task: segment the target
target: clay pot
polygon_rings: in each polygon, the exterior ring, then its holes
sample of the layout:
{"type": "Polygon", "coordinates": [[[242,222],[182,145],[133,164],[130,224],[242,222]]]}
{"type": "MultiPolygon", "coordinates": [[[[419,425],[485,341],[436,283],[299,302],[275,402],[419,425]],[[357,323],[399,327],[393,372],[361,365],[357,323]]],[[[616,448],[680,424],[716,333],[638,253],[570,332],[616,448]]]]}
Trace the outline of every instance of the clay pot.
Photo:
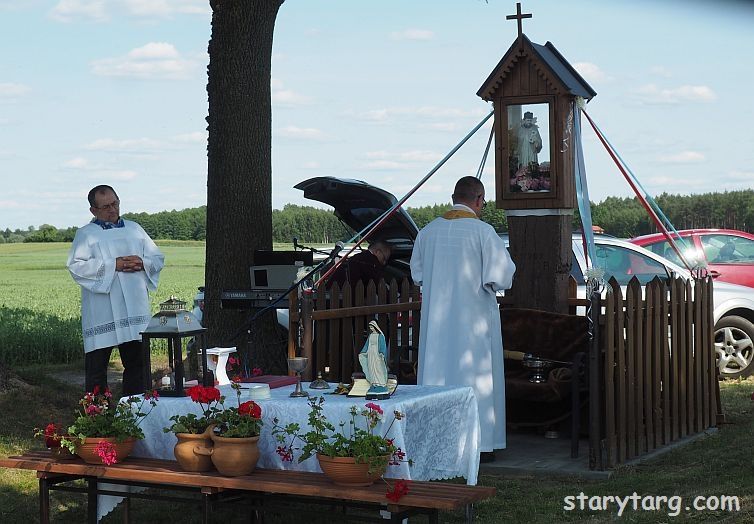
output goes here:
{"type": "Polygon", "coordinates": [[[103,464],[101,457],[96,452],[97,445],[102,441],[110,442],[115,448],[118,463],[123,461],[129,456],[133,449],[136,439],[131,436],[119,443],[114,437],[90,437],[79,440],[76,445],[76,453],[85,463],[101,465],[103,464]]]}
{"type": "Polygon", "coordinates": [[[199,452],[196,450],[206,449],[210,449],[214,446],[211,439],[212,427],[208,427],[202,434],[180,433],[175,433],[178,441],[174,448],[174,456],[181,467],[184,471],[199,472],[210,471],[213,467],[211,456],[199,452]]]}
{"type": "Polygon", "coordinates": [[[251,473],[255,468],[259,458],[258,441],[260,436],[241,438],[231,438],[223,437],[212,434],[213,447],[211,449],[207,448],[196,448],[194,451],[199,454],[211,457],[211,461],[220,474],[233,477],[247,475],[251,473]]]}
{"type": "Polygon", "coordinates": [[[355,457],[332,457],[316,454],[318,461],[323,472],[333,483],[337,485],[358,487],[371,485],[383,475],[387,467],[389,456],[384,457],[384,467],[374,467],[372,472],[369,471],[370,465],[367,463],[357,463],[355,457]]]}

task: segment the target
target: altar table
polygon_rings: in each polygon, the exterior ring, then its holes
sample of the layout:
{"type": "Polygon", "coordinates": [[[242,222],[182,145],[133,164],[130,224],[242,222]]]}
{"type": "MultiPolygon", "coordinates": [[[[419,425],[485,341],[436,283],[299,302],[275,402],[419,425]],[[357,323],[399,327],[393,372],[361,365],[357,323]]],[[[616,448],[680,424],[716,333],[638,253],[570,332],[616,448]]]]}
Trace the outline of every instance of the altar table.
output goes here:
{"type": "MultiPolygon", "coordinates": [[[[383,436],[393,418],[393,410],[399,410],[406,418],[395,421],[387,437],[394,438],[395,445],[401,448],[414,463],[410,468],[407,462],[387,467],[386,477],[420,480],[438,480],[464,476],[470,485],[476,485],[479,463],[480,427],[477,402],[472,388],[463,386],[423,386],[401,385],[389,400],[373,401],[384,410],[383,418],[374,431],[383,436]]],[[[295,386],[287,386],[271,390],[271,399],[255,401],[262,407],[263,424],[259,442],[260,458],[257,467],[269,469],[285,469],[317,472],[321,471],[315,456],[299,464],[297,454],[292,462],[283,462],[275,451],[279,444],[271,433],[275,417],[282,426],[295,421],[300,424],[302,433],[308,431],[308,416],[310,409],[306,398],[293,398],[289,396],[295,386]]],[[[138,457],[174,460],[173,449],[177,439],[173,433],[163,433],[163,428],[171,425],[170,417],[177,414],[195,413],[201,415],[200,406],[188,397],[162,397],[151,414],[141,423],[146,437],[137,443],[132,454],[138,457]]],[[[361,409],[368,402],[363,398],[329,394],[332,390],[310,390],[307,384],[301,384],[311,396],[324,395],[324,414],[337,430],[339,422],[349,422],[351,405],[361,409]]],[[[219,386],[227,406],[237,406],[236,392],[229,386],[219,386]]],[[[242,390],[241,403],[249,399],[247,390],[242,390]]],[[[364,423],[363,417],[357,417],[357,422],[364,423]]]]}

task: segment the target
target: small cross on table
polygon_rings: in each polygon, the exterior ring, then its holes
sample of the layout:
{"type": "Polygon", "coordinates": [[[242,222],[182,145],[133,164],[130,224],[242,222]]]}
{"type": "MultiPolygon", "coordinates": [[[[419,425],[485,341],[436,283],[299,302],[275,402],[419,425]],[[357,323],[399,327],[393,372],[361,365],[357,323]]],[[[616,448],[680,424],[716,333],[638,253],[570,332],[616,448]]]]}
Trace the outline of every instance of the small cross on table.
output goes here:
{"type": "Polygon", "coordinates": [[[518,31],[519,38],[522,34],[522,18],[532,18],[532,14],[522,14],[521,9],[521,3],[517,1],[516,5],[517,9],[517,13],[513,15],[507,15],[506,18],[508,20],[517,19],[518,31]]]}

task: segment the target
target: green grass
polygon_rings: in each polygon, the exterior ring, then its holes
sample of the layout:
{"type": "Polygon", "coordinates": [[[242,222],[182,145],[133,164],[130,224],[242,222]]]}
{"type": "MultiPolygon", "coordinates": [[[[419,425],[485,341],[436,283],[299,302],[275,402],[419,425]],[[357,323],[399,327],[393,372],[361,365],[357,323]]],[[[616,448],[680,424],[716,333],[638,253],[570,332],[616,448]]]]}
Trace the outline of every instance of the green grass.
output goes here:
{"type": "MultiPolygon", "coordinates": [[[[479,484],[495,486],[499,492],[495,498],[476,506],[477,523],[527,522],[548,524],[563,522],[701,523],[706,522],[754,523],[754,463],[749,446],[754,436],[751,393],[754,389],[754,379],[727,382],[722,385],[722,398],[728,422],[715,434],[674,450],[654,460],[637,465],[621,467],[609,480],[585,480],[574,478],[534,477],[511,478],[482,475],[479,484]],[[563,511],[564,497],[581,493],[589,496],[630,495],[635,492],[641,496],[648,495],[682,496],[686,505],[696,496],[735,495],[740,499],[741,511],[737,513],[683,511],[676,517],[668,517],[666,509],[658,511],[627,511],[619,518],[614,507],[609,511],[563,511]]],[[[20,372],[25,384],[0,393],[0,411],[5,416],[0,431],[0,457],[15,454],[42,444],[32,438],[32,429],[52,420],[70,422],[79,392],[78,388],[59,383],[45,374],[49,371],[27,369],[20,372]]],[[[37,483],[33,471],[0,470],[0,522],[20,521],[37,522],[37,483]]],[[[180,511],[180,521],[188,523],[200,522],[198,504],[133,500],[132,505],[132,522],[168,522],[180,511]]],[[[85,518],[85,495],[52,493],[52,517],[54,522],[83,522],[85,518]]],[[[218,513],[216,522],[248,522],[248,514],[243,508],[228,506],[218,513]]],[[[440,522],[462,523],[465,519],[461,512],[440,514],[440,522]]],[[[118,509],[103,520],[105,524],[122,522],[122,510],[118,509]]],[[[304,508],[300,522],[331,522],[324,518],[310,518],[311,512],[304,508]]],[[[269,522],[293,522],[290,517],[271,518],[269,522]]],[[[57,367],[48,372],[54,374],[62,368],[57,367]]],[[[410,522],[426,522],[419,517],[410,522]]]]}
{"type": "MultiPolygon", "coordinates": [[[[477,506],[477,523],[518,522],[549,523],[564,522],[670,522],[674,523],[729,522],[754,523],[754,456],[749,447],[754,441],[754,403],[750,398],[754,385],[754,378],[722,383],[722,397],[727,420],[717,433],[670,452],[650,462],[619,468],[611,479],[600,481],[538,477],[511,478],[482,475],[479,483],[498,488],[498,496],[477,506]],[[619,518],[614,507],[609,511],[563,511],[564,497],[582,492],[588,495],[681,495],[686,503],[696,496],[735,495],[740,498],[742,512],[736,513],[682,511],[678,517],[669,517],[666,511],[627,511],[619,518]]],[[[0,244],[0,361],[17,368],[22,362],[28,364],[78,361],[82,355],[79,313],[79,290],[64,267],[69,244],[0,244]]],[[[57,382],[53,377],[62,369],[81,369],[81,362],[71,365],[41,369],[34,365],[20,371],[24,380],[6,390],[0,389],[0,456],[8,456],[41,445],[32,438],[33,429],[53,420],[70,423],[80,392],[79,388],[57,382]]],[[[153,307],[173,294],[190,304],[204,277],[204,243],[172,241],[160,244],[167,258],[158,292],[153,297],[153,307]]],[[[38,520],[37,482],[32,472],[0,469],[0,522],[38,520]]],[[[188,504],[140,501],[132,503],[132,522],[170,521],[180,512],[180,522],[200,522],[197,507],[188,504]]],[[[73,494],[54,493],[52,506],[53,520],[57,522],[83,522],[85,518],[85,497],[73,494]]],[[[248,521],[247,511],[241,508],[227,508],[220,513],[218,522],[248,521]]],[[[465,522],[462,513],[443,513],[440,522],[465,522]]],[[[121,522],[122,511],[117,509],[104,523],[121,522]]],[[[305,508],[303,522],[331,522],[331,519],[310,519],[305,508]]],[[[291,522],[284,517],[270,522],[291,522]]],[[[291,249],[282,244],[275,249],[291,249]]]]}
{"type": "MultiPolygon", "coordinates": [[[[0,360],[10,365],[37,363],[63,363],[81,360],[83,353],[80,319],[80,288],[72,279],[65,266],[70,243],[24,243],[20,244],[0,244],[0,347],[0,360]]],[[[159,303],[174,295],[191,306],[198,286],[204,284],[204,242],[170,241],[158,242],[166,258],[166,265],[161,274],[159,288],[152,296],[152,311],[156,313],[159,303]]]]}

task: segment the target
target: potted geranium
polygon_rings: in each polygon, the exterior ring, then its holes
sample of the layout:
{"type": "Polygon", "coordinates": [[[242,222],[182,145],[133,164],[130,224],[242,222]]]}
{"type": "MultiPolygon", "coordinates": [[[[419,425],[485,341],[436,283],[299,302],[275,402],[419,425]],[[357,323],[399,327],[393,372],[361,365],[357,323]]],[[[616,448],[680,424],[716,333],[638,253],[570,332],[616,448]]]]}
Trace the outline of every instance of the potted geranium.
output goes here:
{"type": "Polygon", "coordinates": [[[63,425],[50,422],[42,429],[35,428],[34,436],[40,437],[44,438],[45,445],[51,453],[53,457],[59,460],[67,460],[75,457],[66,447],[61,446],[61,442],[67,435],[63,432],[63,425]]]}
{"type": "MultiPolygon", "coordinates": [[[[377,434],[375,430],[383,415],[383,411],[378,404],[367,403],[362,410],[353,405],[350,410],[351,419],[348,423],[340,421],[338,431],[323,413],[324,396],[310,398],[309,431],[302,433],[299,423],[291,423],[284,426],[280,425],[277,419],[273,420],[273,433],[280,444],[276,451],[283,461],[293,461],[294,450],[302,450],[297,461],[301,462],[316,454],[323,473],[336,484],[351,486],[367,486],[383,476],[388,465],[395,464],[405,460],[405,453],[395,445],[393,439],[387,437],[395,421],[405,417],[400,411],[394,411],[393,418],[383,435],[377,434]],[[303,446],[295,446],[298,441],[302,442],[303,446]]],[[[392,496],[399,492],[398,498],[408,492],[406,481],[398,481],[394,489],[387,493],[392,496]]]]}
{"type": "Polygon", "coordinates": [[[198,385],[185,390],[189,397],[201,407],[202,416],[198,416],[194,413],[173,416],[169,418],[173,423],[168,427],[162,429],[166,433],[173,432],[178,440],[174,448],[174,454],[178,462],[185,471],[208,471],[212,469],[212,462],[210,456],[196,452],[199,449],[212,447],[211,433],[215,418],[221,411],[218,406],[223,404],[224,398],[216,387],[207,387],[198,385]]]}
{"type": "Polygon", "coordinates": [[[101,389],[96,385],[93,392],[87,392],[79,402],[80,408],[73,424],[68,428],[67,433],[61,440],[61,445],[78,455],[87,463],[111,465],[126,458],[130,454],[137,439],[144,439],[144,434],[140,426],[143,419],[150,414],[156,404],[159,396],[157,391],[146,392],[143,396],[132,396],[120,402],[114,402],[109,388],[101,389]]]}
{"type": "Polygon", "coordinates": [[[214,424],[211,436],[213,443],[212,449],[197,449],[195,452],[209,456],[218,472],[227,476],[236,476],[247,475],[255,469],[259,456],[258,443],[262,422],[261,406],[252,401],[241,402],[240,385],[234,382],[232,386],[236,393],[237,401],[237,406],[226,408],[223,403],[223,410],[217,413],[213,420],[214,424]]]}

